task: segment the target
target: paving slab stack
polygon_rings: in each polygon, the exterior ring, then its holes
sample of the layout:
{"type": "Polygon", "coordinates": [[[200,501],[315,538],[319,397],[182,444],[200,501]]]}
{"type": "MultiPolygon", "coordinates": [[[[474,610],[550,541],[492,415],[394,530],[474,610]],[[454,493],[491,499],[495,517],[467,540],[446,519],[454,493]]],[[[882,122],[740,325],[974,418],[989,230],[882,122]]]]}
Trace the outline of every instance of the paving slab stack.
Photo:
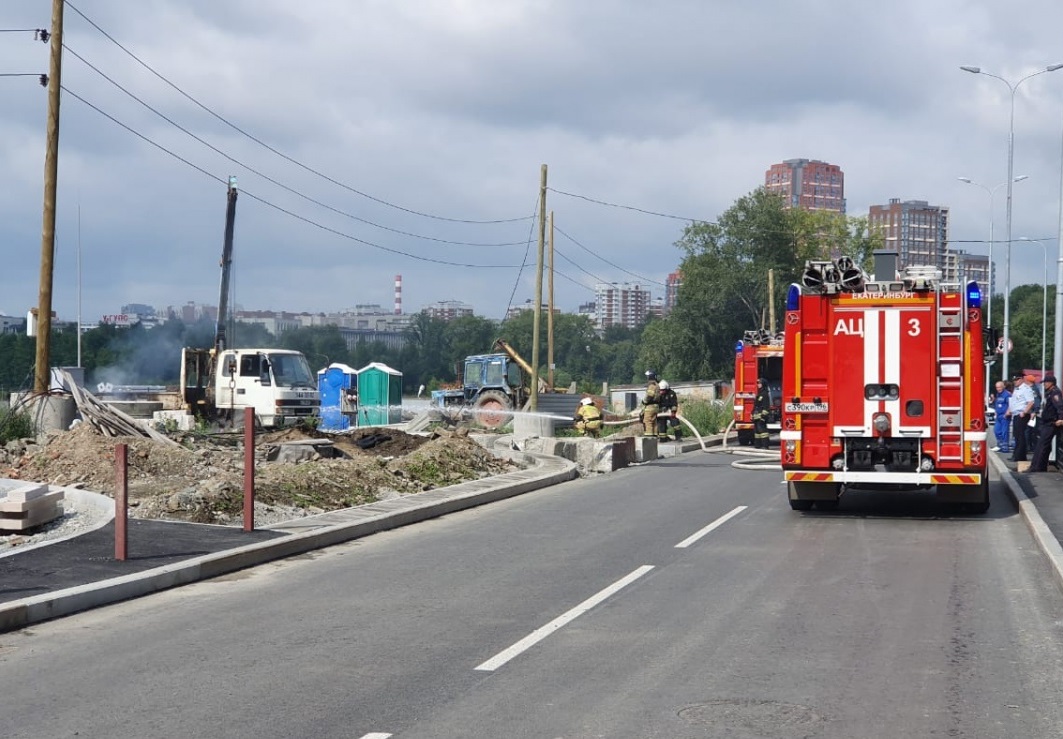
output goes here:
{"type": "Polygon", "coordinates": [[[47,523],[63,515],[64,490],[54,489],[42,484],[0,480],[0,532],[4,531],[21,532],[47,523]]]}

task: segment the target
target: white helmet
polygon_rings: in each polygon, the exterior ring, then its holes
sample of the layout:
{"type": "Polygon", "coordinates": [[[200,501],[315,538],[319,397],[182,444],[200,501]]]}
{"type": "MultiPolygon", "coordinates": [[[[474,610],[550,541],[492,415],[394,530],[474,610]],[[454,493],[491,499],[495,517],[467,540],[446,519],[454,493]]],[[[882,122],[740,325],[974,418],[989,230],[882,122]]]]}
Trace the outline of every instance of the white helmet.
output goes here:
{"type": "Polygon", "coordinates": [[[589,405],[593,404],[593,400],[589,397],[585,397],[581,399],[580,403],[583,405],[589,405]]]}
{"type": "Polygon", "coordinates": [[[660,389],[662,390],[666,390],[670,387],[668,382],[666,381],[661,381],[659,385],[660,389]]]}

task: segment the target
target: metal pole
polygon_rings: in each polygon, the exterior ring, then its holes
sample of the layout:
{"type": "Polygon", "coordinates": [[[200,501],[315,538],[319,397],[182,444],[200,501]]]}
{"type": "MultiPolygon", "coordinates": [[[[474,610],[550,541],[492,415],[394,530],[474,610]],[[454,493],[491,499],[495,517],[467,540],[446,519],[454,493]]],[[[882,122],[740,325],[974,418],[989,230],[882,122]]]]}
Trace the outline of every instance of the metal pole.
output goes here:
{"type": "Polygon", "coordinates": [[[1018,85],[1013,86],[1005,81],[1011,91],[1009,129],[1006,198],[1006,229],[1004,309],[1002,333],[1004,351],[1002,357],[1002,376],[1006,382],[1009,374],[1009,350],[1010,289],[1011,250],[1012,246],[1012,208],[1014,144],[1014,113],[1015,95],[1018,85]]]}
{"type": "Polygon", "coordinates": [[[254,507],[255,475],[254,455],[255,439],[255,412],[253,407],[246,407],[244,414],[244,467],[243,512],[243,531],[250,532],[254,530],[254,507]]]}
{"type": "Polygon", "coordinates": [[[115,539],[115,559],[121,561],[126,560],[128,555],[127,538],[128,486],[127,444],[120,443],[115,445],[115,519],[114,523],[115,539]]]}
{"type": "Polygon", "coordinates": [[[1056,295],[1054,323],[1054,345],[1052,370],[1057,374],[1063,371],[1063,145],[1061,145],[1061,166],[1059,228],[1057,243],[1057,262],[1056,295]]]}
{"type": "Polygon", "coordinates": [[[50,375],[50,342],[52,310],[52,293],[54,266],[56,208],[61,78],[62,39],[64,0],[53,0],[50,60],[48,83],[48,110],[46,130],[46,153],[44,179],[44,195],[39,292],[37,311],[37,328],[35,360],[34,392],[42,394],[48,391],[50,375]]]}

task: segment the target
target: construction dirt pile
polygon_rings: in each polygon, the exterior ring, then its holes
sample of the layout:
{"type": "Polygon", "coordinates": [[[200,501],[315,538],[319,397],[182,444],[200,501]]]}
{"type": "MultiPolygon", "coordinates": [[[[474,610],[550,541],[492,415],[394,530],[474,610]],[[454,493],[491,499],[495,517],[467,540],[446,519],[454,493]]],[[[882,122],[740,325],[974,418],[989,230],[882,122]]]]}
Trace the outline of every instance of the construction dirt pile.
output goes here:
{"type": "MultiPolygon", "coordinates": [[[[515,464],[498,458],[459,431],[420,436],[389,428],[374,428],[343,435],[328,435],[301,429],[289,429],[256,436],[255,495],[259,507],[276,509],[282,519],[359,505],[394,496],[413,493],[515,470],[515,464]],[[276,455],[277,448],[297,448],[305,458],[298,461],[266,461],[276,455]],[[331,444],[310,443],[316,439],[327,439],[331,444]]],[[[65,486],[75,486],[112,496],[115,488],[115,445],[127,443],[127,478],[131,516],[226,524],[237,522],[242,512],[244,464],[242,434],[218,435],[174,435],[174,445],[143,437],[108,438],[84,423],[69,431],[53,433],[43,445],[13,442],[0,451],[0,476],[65,486]]]]}

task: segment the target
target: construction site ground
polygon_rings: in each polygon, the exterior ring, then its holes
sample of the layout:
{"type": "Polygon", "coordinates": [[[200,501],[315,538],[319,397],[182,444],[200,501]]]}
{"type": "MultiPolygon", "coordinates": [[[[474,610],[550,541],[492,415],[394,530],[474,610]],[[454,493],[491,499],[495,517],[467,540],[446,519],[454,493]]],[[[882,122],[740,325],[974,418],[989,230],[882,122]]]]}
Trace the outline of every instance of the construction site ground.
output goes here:
{"type": "MultiPolygon", "coordinates": [[[[256,522],[266,523],[335,510],[499,474],[515,469],[514,463],[497,457],[469,438],[463,429],[416,435],[394,428],[370,428],[331,436],[309,429],[291,428],[257,435],[255,443],[256,522]],[[281,444],[302,446],[305,458],[298,461],[267,461],[281,444]],[[327,439],[331,444],[308,444],[314,439],[327,439]],[[337,456],[328,456],[330,447],[337,456]]],[[[50,433],[43,443],[11,442],[0,451],[0,477],[81,488],[113,496],[116,481],[115,448],[119,442],[127,445],[127,473],[130,514],[133,518],[238,525],[242,519],[244,468],[243,433],[172,435],[175,445],[146,437],[110,437],[83,423],[71,430],[50,433]]]]}

